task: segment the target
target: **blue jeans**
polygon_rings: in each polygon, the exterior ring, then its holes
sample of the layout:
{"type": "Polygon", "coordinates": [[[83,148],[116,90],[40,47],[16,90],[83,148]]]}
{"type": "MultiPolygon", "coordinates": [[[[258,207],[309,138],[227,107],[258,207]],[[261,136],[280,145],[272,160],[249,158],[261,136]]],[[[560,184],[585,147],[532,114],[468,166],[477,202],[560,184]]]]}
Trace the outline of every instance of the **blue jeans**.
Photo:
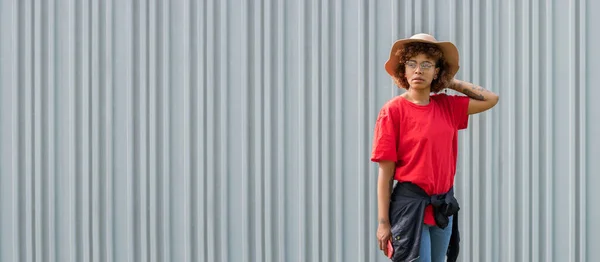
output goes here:
{"type": "Polygon", "coordinates": [[[451,215],[448,225],[444,230],[436,226],[431,226],[424,224],[423,227],[420,246],[420,258],[416,261],[423,262],[442,262],[446,261],[446,254],[452,232],[453,217],[451,215]]]}

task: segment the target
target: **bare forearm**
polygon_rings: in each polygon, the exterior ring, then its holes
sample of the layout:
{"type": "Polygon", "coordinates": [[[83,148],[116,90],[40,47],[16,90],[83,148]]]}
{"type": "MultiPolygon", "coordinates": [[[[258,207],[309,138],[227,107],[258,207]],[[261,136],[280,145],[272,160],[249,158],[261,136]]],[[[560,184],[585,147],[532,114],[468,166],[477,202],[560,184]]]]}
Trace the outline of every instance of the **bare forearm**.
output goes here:
{"type": "Polygon", "coordinates": [[[377,192],[378,202],[378,218],[379,224],[389,224],[389,207],[390,201],[391,191],[393,180],[394,167],[394,163],[390,161],[390,164],[380,164],[378,180],[377,192]]]}
{"type": "Polygon", "coordinates": [[[475,84],[455,79],[449,86],[449,88],[457,91],[464,94],[473,99],[481,101],[498,100],[498,95],[480,86],[475,85],[475,84]]]}

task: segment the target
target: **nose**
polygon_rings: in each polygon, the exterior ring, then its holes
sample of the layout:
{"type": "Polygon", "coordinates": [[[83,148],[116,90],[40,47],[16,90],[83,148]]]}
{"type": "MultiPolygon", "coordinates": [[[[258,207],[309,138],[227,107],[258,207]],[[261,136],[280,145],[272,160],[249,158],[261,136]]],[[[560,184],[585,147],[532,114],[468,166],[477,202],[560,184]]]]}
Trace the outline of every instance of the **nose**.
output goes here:
{"type": "Polygon", "coordinates": [[[415,73],[422,74],[423,72],[423,70],[422,70],[420,65],[417,65],[416,69],[415,67],[415,73]]]}

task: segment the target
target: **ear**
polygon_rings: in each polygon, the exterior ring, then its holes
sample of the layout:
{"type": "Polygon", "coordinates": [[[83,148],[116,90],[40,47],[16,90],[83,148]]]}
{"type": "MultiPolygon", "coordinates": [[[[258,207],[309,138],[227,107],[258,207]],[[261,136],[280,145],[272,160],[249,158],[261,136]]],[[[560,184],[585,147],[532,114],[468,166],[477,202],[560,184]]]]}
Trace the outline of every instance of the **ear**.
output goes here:
{"type": "Polygon", "coordinates": [[[434,79],[437,79],[438,77],[438,73],[439,75],[440,68],[436,68],[435,71],[434,75],[434,79]]]}

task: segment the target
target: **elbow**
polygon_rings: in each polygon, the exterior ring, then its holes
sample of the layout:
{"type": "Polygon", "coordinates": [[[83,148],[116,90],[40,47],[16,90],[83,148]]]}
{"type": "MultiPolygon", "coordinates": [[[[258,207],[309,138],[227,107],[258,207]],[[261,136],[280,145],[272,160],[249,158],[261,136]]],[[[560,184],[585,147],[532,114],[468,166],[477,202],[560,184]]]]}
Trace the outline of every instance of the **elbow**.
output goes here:
{"type": "Polygon", "coordinates": [[[491,97],[490,96],[491,107],[493,107],[498,103],[499,99],[499,95],[495,94],[491,97]]]}

